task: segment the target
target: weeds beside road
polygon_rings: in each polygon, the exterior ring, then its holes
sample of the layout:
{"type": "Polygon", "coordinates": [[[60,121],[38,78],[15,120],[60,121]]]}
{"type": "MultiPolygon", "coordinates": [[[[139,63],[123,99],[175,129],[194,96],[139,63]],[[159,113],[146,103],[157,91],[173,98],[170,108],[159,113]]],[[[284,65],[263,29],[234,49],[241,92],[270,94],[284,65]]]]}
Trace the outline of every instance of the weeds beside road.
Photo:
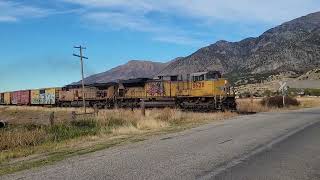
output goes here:
{"type": "MultiPolygon", "coordinates": [[[[0,175],[9,173],[28,168],[35,167],[50,163],[75,155],[82,154],[113,146],[119,144],[140,141],[145,139],[149,136],[171,132],[176,132],[202,124],[210,122],[230,118],[238,114],[229,112],[211,113],[204,113],[184,112],[174,109],[155,109],[146,111],[146,116],[142,116],[140,110],[101,110],[98,115],[93,115],[80,117],[76,120],[67,119],[71,113],[70,109],[22,107],[5,107],[0,110],[0,118],[11,118],[8,127],[0,130],[0,175]],[[48,118],[51,111],[55,111],[57,122],[50,127],[48,118]]],[[[81,111],[73,108],[79,113],[81,111]]]]}
{"type": "MultiPolygon", "coordinates": [[[[237,101],[237,105],[238,112],[243,113],[252,113],[263,112],[278,111],[291,110],[296,109],[303,108],[320,107],[320,97],[300,97],[296,98],[298,102],[298,103],[293,106],[291,105],[285,108],[281,108],[277,107],[279,105],[269,106],[264,105],[263,98],[252,98],[254,99],[249,98],[239,99],[237,101]]],[[[280,104],[282,104],[282,97],[281,100],[280,104]]],[[[276,104],[278,103],[280,102],[276,102],[276,104]]]]}
{"type": "MultiPolygon", "coordinates": [[[[0,107],[0,120],[8,120],[10,125],[6,128],[0,129],[0,175],[52,163],[75,155],[79,155],[91,152],[121,144],[145,140],[151,136],[161,134],[180,131],[210,122],[226,119],[237,116],[237,113],[226,112],[208,113],[183,112],[176,109],[155,109],[146,111],[146,116],[142,116],[140,110],[101,110],[97,115],[79,116],[76,120],[72,120],[72,110],[81,113],[81,110],[74,108],[53,108],[31,107],[0,107]],[[49,116],[52,111],[55,115],[55,121],[54,125],[50,125],[49,116]]],[[[240,99],[237,101],[239,111],[246,113],[274,111],[282,111],[283,109],[267,107],[261,104],[261,99],[240,99]]],[[[300,108],[320,106],[320,98],[297,98],[300,102],[300,108]]],[[[284,110],[298,109],[290,107],[284,110]]],[[[93,108],[88,110],[93,113],[93,108]]]]}

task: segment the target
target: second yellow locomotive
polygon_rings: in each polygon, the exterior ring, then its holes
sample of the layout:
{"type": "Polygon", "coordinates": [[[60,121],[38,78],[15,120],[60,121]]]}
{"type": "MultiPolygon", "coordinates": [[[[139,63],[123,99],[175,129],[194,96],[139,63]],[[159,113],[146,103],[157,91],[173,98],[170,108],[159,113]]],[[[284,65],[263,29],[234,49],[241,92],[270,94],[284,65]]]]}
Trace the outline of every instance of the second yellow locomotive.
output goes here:
{"type": "Polygon", "coordinates": [[[147,107],[177,106],[184,109],[199,110],[228,110],[226,109],[235,110],[236,108],[235,96],[230,91],[230,87],[228,81],[222,78],[220,73],[216,71],[210,71],[208,72],[201,72],[192,74],[186,77],[186,80],[183,80],[182,76],[162,76],[157,79],[147,80],[149,79],[139,79],[120,82],[119,94],[119,98],[115,103],[119,106],[123,107],[130,106],[137,106],[143,99],[147,107]]]}

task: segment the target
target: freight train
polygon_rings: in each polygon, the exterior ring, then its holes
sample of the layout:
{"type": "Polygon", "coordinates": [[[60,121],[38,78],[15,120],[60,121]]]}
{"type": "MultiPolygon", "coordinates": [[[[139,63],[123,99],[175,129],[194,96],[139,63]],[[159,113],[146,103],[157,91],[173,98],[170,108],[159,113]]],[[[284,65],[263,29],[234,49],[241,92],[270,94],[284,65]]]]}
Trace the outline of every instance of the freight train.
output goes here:
{"type": "MultiPolygon", "coordinates": [[[[185,77],[180,75],[170,76],[160,76],[156,79],[142,78],[122,80],[115,82],[103,83],[87,84],[84,90],[84,94],[87,106],[102,108],[133,108],[140,107],[143,101],[144,107],[175,107],[183,109],[196,110],[236,110],[235,94],[231,92],[229,84],[227,80],[221,77],[220,71],[209,71],[190,74],[185,77]]],[[[75,85],[70,85],[60,88],[49,88],[30,90],[0,93],[0,104],[5,105],[47,106],[68,107],[78,107],[82,106],[83,95],[81,86],[77,84],[75,85]]]]}

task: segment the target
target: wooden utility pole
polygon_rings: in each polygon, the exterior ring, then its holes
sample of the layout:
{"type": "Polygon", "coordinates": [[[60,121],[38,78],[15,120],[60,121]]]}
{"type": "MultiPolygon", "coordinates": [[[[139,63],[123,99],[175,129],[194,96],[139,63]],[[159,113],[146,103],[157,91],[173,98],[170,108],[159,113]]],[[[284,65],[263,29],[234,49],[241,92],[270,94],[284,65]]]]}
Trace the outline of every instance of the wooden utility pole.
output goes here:
{"type": "Polygon", "coordinates": [[[81,45],[79,46],[74,46],[75,49],[79,49],[80,51],[80,55],[74,54],[72,55],[80,58],[81,68],[82,84],[82,93],[83,105],[84,111],[86,114],[86,109],[85,94],[85,89],[84,78],[84,74],[83,59],[88,59],[87,57],[83,56],[83,50],[87,48],[83,47],[81,45]]]}

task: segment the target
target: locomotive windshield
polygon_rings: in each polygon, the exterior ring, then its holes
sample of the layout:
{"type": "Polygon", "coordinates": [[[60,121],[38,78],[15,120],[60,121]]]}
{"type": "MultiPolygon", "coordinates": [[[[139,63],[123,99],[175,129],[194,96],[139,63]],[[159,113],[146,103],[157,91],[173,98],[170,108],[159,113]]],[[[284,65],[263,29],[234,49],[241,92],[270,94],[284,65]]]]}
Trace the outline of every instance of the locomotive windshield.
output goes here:
{"type": "Polygon", "coordinates": [[[204,74],[197,76],[193,76],[193,81],[204,81],[205,79],[205,74],[204,74]]]}
{"type": "Polygon", "coordinates": [[[211,80],[215,80],[221,78],[221,73],[217,71],[208,71],[210,72],[205,72],[195,73],[190,76],[192,76],[192,80],[195,81],[200,81],[211,80]]]}

